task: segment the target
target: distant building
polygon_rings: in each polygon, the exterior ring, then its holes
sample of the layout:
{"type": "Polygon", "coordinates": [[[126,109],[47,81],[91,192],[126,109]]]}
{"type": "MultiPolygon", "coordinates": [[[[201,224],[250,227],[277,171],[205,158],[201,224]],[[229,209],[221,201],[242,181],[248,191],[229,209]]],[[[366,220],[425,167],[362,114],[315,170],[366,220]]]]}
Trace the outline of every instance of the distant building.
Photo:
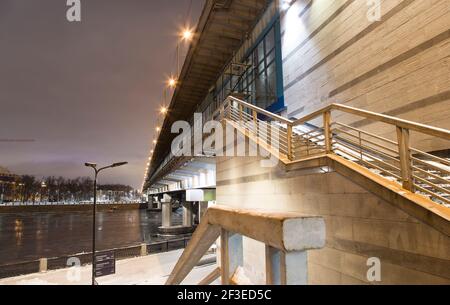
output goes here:
{"type": "Polygon", "coordinates": [[[4,167],[0,166],[0,203],[7,202],[15,201],[20,195],[20,189],[22,185],[20,176],[14,174],[4,167]]]}

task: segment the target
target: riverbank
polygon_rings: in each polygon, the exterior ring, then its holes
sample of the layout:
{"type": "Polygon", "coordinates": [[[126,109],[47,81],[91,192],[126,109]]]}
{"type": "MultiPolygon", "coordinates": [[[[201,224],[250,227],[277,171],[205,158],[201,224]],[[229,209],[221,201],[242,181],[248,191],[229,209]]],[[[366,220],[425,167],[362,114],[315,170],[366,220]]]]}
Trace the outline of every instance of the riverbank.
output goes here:
{"type": "MultiPolygon", "coordinates": [[[[116,266],[116,274],[96,279],[99,285],[163,285],[184,250],[178,250],[171,252],[117,261],[116,266]]],[[[72,268],[33,274],[0,280],[0,285],[90,285],[92,268],[90,264],[76,269],[72,268]]],[[[217,268],[217,264],[210,260],[216,255],[209,255],[205,263],[195,267],[183,283],[189,285],[197,285],[200,281],[217,268]]]]}
{"type": "MultiPolygon", "coordinates": [[[[12,264],[0,265],[0,279],[27,275],[41,272],[68,268],[72,260],[76,259],[82,266],[92,264],[92,252],[67,255],[61,257],[49,258],[42,258],[38,260],[20,262],[12,264]]],[[[109,252],[114,252],[115,257],[118,261],[131,258],[169,252],[185,248],[190,239],[190,236],[182,236],[184,237],[163,240],[150,243],[144,243],[134,246],[111,249],[106,250],[109,252]]]]}
{"type": "MultiPolygon", "coordinates": [[[[33,205],[11,206],[0,206],[0,214],[21,213],[37,213],[60,212],[73,212],[92,211],[92,204],[82,204],[80,205],[33,205]]],[[[98,204],[97,207],[97,211],[101,212],[119,210],[133,210],[146,209],[148,204],[98,204]]]]}

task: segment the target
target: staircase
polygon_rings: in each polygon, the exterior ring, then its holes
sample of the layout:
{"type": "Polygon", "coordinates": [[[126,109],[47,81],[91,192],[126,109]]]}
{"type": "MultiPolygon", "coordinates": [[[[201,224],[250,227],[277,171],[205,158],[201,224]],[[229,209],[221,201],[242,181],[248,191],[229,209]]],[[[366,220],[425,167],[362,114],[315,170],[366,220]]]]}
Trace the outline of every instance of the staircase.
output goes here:
{"type": "Polygon", "coordinates": [[[405,190],[422,196],[446,208],[450,208],[450,159],[441,158],[414,148],[410,146],[410,135],[412,131],[424,134],[440,140],[450,141],[450,131],[420,124],[342,105],[333,104],[296,121],[291,121],[233,97],[228,97],[220,111],[220,118],[226,121],[261,145],[267,148],[272,152],[278,152],[279,159],[287,164],[293,163],[319,156],[332,154],[343,158],[365,168],[389,181],[393,181],[402,186],[405,190]],[[397,132],[397,142],[333,119],[333,117],[342,117],[342,114],[350,115],[380,123],[387,124],[397,132]]]}

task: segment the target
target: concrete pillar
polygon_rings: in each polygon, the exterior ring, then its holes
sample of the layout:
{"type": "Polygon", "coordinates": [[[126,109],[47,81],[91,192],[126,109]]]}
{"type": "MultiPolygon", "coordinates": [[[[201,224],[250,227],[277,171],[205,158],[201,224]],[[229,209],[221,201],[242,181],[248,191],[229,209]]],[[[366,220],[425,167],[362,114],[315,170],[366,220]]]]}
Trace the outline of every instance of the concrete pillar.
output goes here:
{"type": "Polygon", "coordinates": [[[266,285],[308,285],[308,276],[307,253],[306,251],[292,252],[284,252],[266,245],[266,285]]]}
{"type": "Polygon", "coordinates": [[[186,227],[192,227],[193,225],[193,203],[191,202],[184,202],[183,205],[183,226],[186,227]]]}
{"type": "Polygon", "coordinates": [[[39,265],[39,272],[47,272],[48,268],[48,260],[46,258],[42,258],[41,260],[40,258],[39,265]]]}
{"type": "Polygon", "coordinates": [[[230,285],[230,280],[236,271],[239,266],[243,266],[243,236],[238,234],[234,234],[223,229],[222,228],[220,239],[220,254],[221,276],[222,285],[230,285]]]}
{"type": "Polygon", "coordinates": [[[161,209],[162,208],[161,203],[158,197],[159,196],[155,196],[154,198],[153,196],[153,208],[161,209]]]}
{"type": "Polygon", "coordinates": [[[172,226],[172,200],[170,196],[166,194],[164,194],[164,198],[161,200],[162,210],[162,227],[167,228],[172,226]]]}

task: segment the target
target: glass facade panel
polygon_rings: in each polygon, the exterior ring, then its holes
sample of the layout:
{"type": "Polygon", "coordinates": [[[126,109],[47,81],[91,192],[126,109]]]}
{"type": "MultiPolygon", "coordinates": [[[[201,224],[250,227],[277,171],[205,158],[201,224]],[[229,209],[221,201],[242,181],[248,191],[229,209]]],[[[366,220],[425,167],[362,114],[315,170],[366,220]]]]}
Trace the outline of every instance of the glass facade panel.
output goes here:
{"type": "Polygon", "coordinates": [[[214,98],[218,105],[221,103],[231,94],[237,94],[248,102],[264,109],[271,107],[277,104],[274,110],[276,111],[283,107],[282,98],[284,92],[277,92],[282,90],[282,73],[278,66],[281,65],[281,51],[277,44],[279,32],[279,21],[276,21],[266,32],[249,52],[246,59],[243,60],[242,65],[235,64],[233,69],[227,70],[232,72],[224,73],[217,82],[214,98]]]}

